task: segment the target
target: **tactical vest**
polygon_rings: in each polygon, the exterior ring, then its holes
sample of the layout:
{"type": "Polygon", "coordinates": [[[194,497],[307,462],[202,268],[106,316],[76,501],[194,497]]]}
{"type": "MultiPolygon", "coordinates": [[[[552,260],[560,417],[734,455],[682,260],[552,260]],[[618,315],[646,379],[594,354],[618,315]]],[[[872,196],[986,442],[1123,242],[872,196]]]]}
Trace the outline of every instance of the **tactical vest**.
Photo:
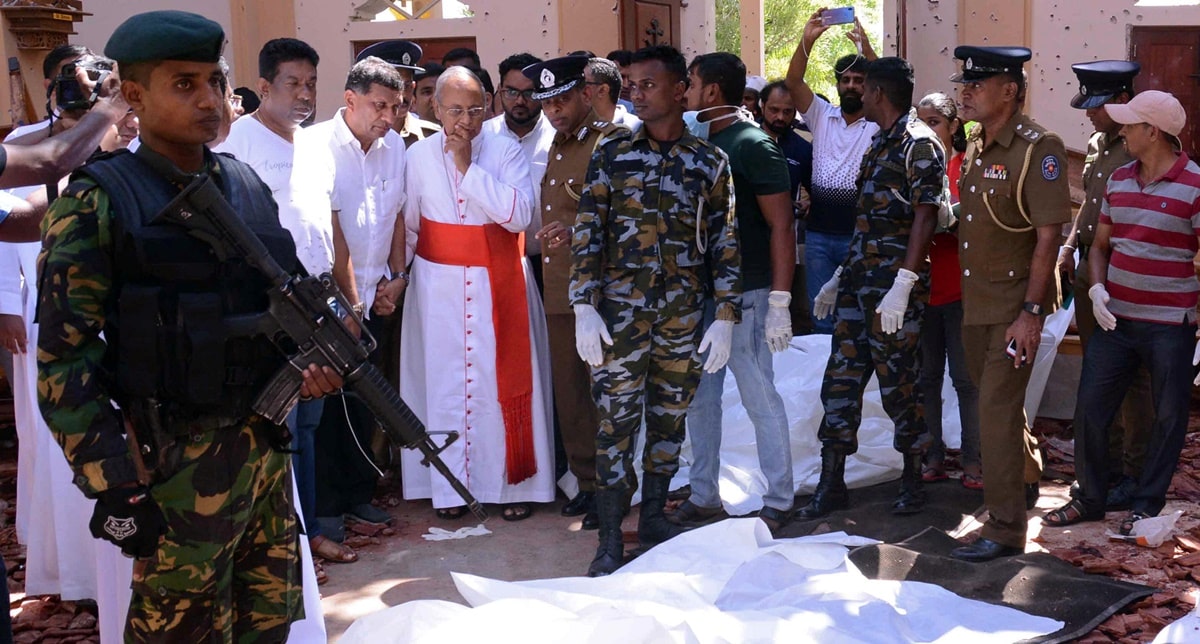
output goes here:
{"type": "MultiPolygon", "coordinates": [[[[75,173],[93,179],[111,199],[114,298],[106,315],[105,335],[108,348],[104,360],[118,387],[112,397],[121,405],[152,398],[160,404],[167,420],[189,421],[212,417],[239,419],[248,415],[253,398],[285,359],[252,322],[267,310],[267,281],[238,257],[221,258],[209,243],[189,235],[182,226],[153,220],[180,191],[138,156],[124,150],[100,157],[75,173]]],[[[218,181],[227,200],[282,267],[294,271],[298,265],[292,236],[279,224],[276,205],[267,189],[250,167],[226,155],[213,155],[220,169],[218,181]]]]}

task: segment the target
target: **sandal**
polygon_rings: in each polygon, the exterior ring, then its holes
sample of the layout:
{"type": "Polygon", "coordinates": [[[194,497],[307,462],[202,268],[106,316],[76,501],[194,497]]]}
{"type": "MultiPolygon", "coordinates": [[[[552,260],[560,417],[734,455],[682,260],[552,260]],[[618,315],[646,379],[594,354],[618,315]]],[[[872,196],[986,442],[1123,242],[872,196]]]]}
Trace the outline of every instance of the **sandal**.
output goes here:
{"type": "Polygon", "coordinates": [[[328,575],[324,568],[323,563],[317,560],[313,560],[317,586],[323,585],[329,581],[328,575]]]}
{"type": "Polygon", "coordinates": [[[1130,536],[1132,532],[1135,523],[1140,520],[1150,518],[1150,515],[1139,511],[1132,511],[1121,523],[1119,529],[1119,533],[1124,536],[1130,536]]]}
{"type": "Polygon", "coordinates": [[[922,471],[922,481],[927,483],[945,480],[949,478],[943,465],[932,465],[928,464],[923,466],[922,471]]]}
{"type": "Polygon", "coordinates": [[[503,505],[502,518],[506,521],[514,522],[529,518],[532,514],[532,508],[528,503],[518,502],[503,505]]]}
{"type": "Polygon", "coordinates": [[[981,474],[971,474],[963,472],[961,479],[961,483],[964,488],[975,490],[983,490],[984,488],[982,476],[981,474]]]}
{"type": "Polygon", "coordinates": [[[332,540],[322,535],[320,535],[310,540],[310,547],[314,556],[318,556],[327,561],[334,563],[352,563],[358,561],[358,555],[349,547],[332,540]]]}
{"type": "Polygon", "coordinates": [[[1043,518],[1043,524],[1053,527],[1064,527],[1083,522],[1103,520],[1104,516],[1103,510],[1097,511],[1088,511],[1081,499],[1073,499],[1064,505],[1047,513],[1043,518]]]}
{"type": "Polygon", "coordinates": [[[673,512],[666,517],[670,522],[677,525],[692,524],[699,524],[707,522],[715,518],[723,512],[723,507],[719,506],[711,508],[696,505],[689,499],[680,504],[673,512]]]}
{"type": "Polygon", "coordinates": [[[468,509],[465,505],[446,508],[436,509],[435,514],[439,519],[448,520],[456,520],[462,518],[467,513],[468,509]]]}

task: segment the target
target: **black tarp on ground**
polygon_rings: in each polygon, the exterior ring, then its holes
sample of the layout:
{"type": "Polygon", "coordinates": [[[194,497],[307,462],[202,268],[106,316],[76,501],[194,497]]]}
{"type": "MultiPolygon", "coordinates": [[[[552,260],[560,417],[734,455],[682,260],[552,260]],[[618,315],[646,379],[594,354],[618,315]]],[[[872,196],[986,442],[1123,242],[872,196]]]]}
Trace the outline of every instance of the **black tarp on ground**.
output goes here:
{"type": "MultiPolygon", "coordinates": [[[[949,557],[950,550],[962,544],[947,534],[982,509],[982,492],[964,489],[956,480],[925,485],[930,502],[922,513],[906,516],[891,515],[890,506],[898,488],[898,481],[851,491],[851,507],[822,519],[794,523],[782,529],[781,537],[803,536],[816,532],[841,531],[882,540],[885,544],[854,549],[849,558],[868,578],[933,583],[966,598],[1009,606],[1031,614],[1063,621],[1066,625],[1057,632],[1031,641],[1042,643],[1066,642],[1084,635],[1126,605],[1154,593],[1154,588],[1120,581],[1102,575],[1088,574],[1050,554],[1036,553],[1000,559],[983,564],[963,562],[949,557]]],[[[798,499],[796,507],[801,507],[808,499],[798,499]]]]}

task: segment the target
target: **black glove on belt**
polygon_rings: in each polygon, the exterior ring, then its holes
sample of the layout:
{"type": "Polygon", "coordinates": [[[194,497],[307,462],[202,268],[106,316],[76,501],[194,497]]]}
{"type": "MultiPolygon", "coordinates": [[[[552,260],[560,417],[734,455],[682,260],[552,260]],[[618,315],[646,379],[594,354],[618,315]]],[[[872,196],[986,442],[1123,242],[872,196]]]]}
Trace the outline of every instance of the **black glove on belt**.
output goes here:
{"type": "Polygon", "coordinates": [[[99,494],[89,526],[91,533],[95,538],[107,540],[117,545],[126,556],[137,557],[151,557],[157,552],[159,537],[167,531],[165,518],[161,510],[149,494],[148,488],[143,487],[112,488],[99,494]]]}

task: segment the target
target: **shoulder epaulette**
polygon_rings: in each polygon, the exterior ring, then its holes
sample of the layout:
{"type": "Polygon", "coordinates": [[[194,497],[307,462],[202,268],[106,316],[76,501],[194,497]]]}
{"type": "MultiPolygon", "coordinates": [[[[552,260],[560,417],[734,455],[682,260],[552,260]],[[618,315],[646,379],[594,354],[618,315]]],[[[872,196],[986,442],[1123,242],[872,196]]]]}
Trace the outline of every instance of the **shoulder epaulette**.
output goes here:
{"type": "Polygon", "coordinates": [[[1034,122],[1027,120],[1023,120],[1015,126],[1015,133],[1020,137],[1032,143],[1035,143],[1045,137],[1054,135],[1044,128],[1034,122]]]}

